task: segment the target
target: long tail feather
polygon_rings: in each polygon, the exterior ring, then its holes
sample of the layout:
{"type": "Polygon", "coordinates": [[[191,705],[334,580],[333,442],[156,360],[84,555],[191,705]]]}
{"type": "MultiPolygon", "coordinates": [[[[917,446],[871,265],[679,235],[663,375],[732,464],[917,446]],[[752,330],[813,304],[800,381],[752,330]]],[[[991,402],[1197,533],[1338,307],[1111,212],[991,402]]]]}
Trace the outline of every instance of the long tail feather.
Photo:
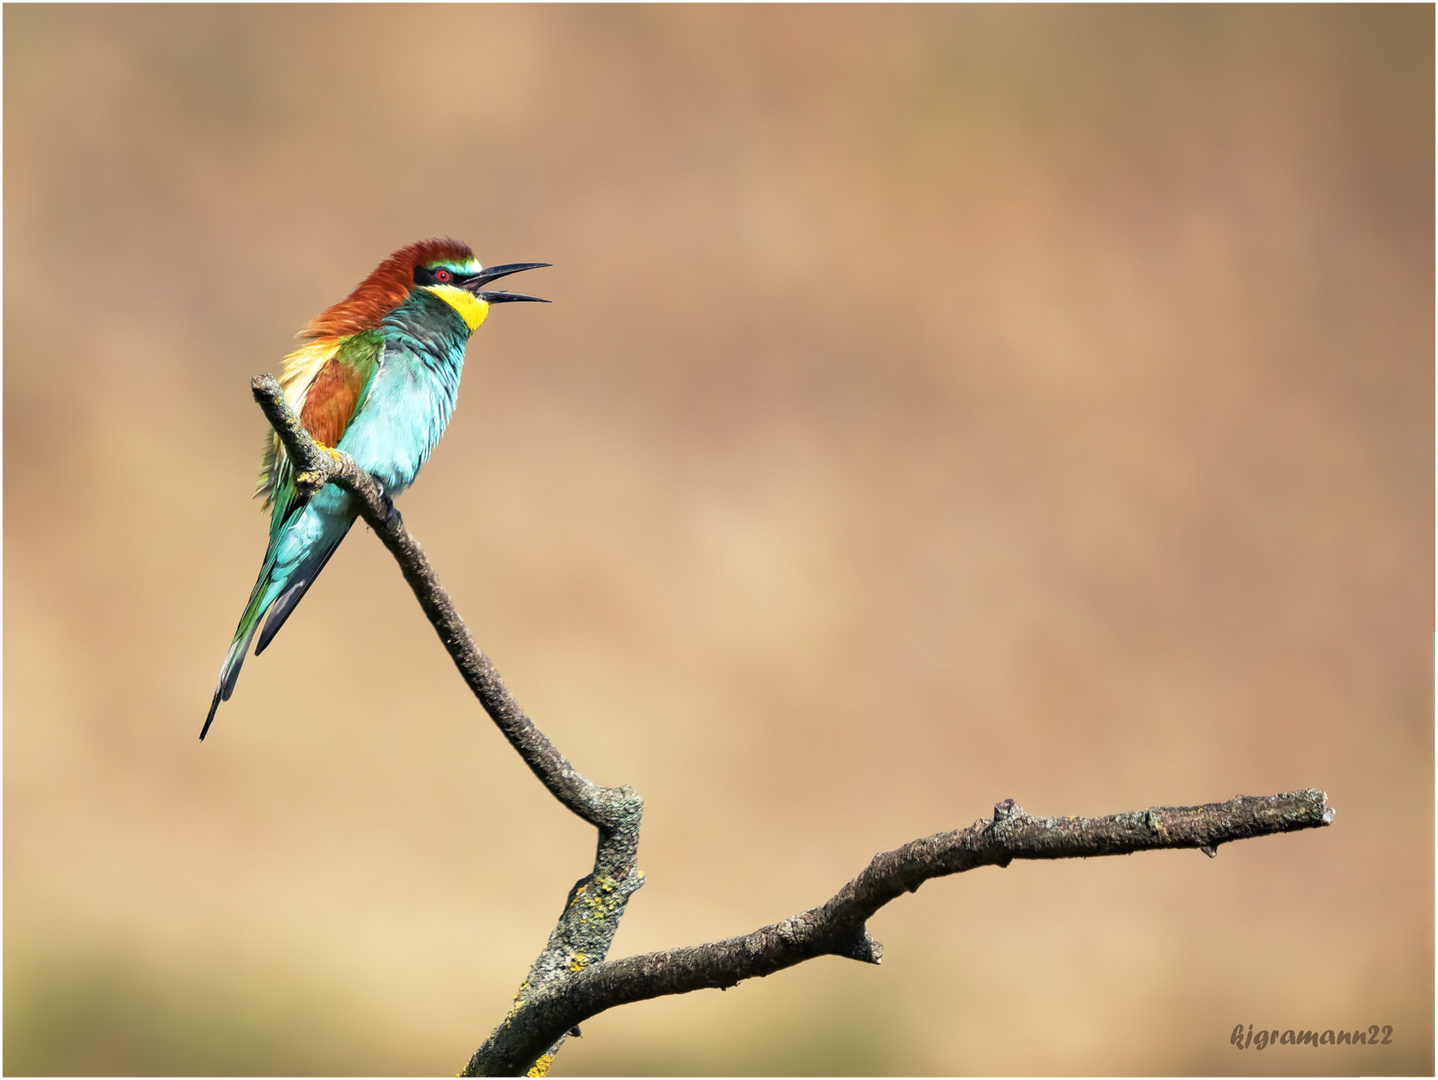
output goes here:
{"type": "Polygon", "coordinates": [[[228,700],[231,696],[250,644],[259,625],[258,612],[251,620],[247,628],[243,622],[221,668],[218,684],[208,713],[199,737],[203,741],[213,721],[221,701],[228,700]]]}
{"type": "Polygon", "coordinates": [[[238,625],[230,648],[221,667],[214,697],[199,737],[203,741],[213,721],[220,702],[230,698],[250,644],[258,627],[260,617],[267,606],[266,595],[269,590],[275,566],[275,554],[273,545],[266,555],[264,563],[238,625]]]}
{"type": "Polygon", "coordinates": [[[221,690],[217,688],[208,713],[199,736],[200,741],[203,741],[214,719],[221,700],[221,690]]]}
{"type": "Polygon", "coordinates": [[[255,656],[261,655],[323,569],[347,533],[350,525],[346,525],[344,530],[327,546],[299,564],[291,575],[284,589],[269,608],[269,613],[256,645],[255,656]]]}
{"type": "Polygon", "coordinates": [[[285,526],[273,536],[269,550],[220,671],[215,695],[200,735],[203,740],[213,721],[220,702],[230,698],[252,641],[259,634],[256,656],[265,649],[328,561],[353,524],[354,517],[298,512],[291,515],[285,526]]]}

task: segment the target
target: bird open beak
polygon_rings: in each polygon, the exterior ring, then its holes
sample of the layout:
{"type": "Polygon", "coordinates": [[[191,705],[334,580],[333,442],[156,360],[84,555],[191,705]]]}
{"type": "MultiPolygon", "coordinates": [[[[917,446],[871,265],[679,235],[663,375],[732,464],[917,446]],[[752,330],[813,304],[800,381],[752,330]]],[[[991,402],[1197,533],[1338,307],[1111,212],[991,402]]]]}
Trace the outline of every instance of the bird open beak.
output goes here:
{"type": "Polygon", "coordinates": [[[550,302],[542,298],[503,291],[484,291],[481,286],[499,278],[523,271],[550,266],[544,263],[514,263],[488,267],[475,274],[463,278],[459,283],[480,299],[490,304],[521,301],[540,302],[550,302]]]}

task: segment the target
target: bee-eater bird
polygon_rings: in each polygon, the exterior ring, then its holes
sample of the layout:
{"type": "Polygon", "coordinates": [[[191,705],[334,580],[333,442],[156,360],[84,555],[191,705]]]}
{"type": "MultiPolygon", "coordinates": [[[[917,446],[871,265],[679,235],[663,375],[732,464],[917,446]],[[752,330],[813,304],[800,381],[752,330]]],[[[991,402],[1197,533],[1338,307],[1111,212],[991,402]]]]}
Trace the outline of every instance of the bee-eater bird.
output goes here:
{"type": "MultiPolygon", "coordinates": [[[[487,282],[548,263],[516,263],[483,268],[467,245],[451,240],[428,240],[407,246],[387,258],[344,300],[328,308],[300,333],[307,343],[286,357],[280,381],[286,398],[315,442],[347,453],[393,497],[411,484],[440,438],[454,411],[467,341],[495,303],[540,300],[535,297],[484,289],[487,282]]],[[[199,739],[204,740],[221,701],[229,699],[250,645],[268,610],[255,652],[263,652],[346,535],[358,513],[349,494],[331,483],[309,498],[296,491],[294,466],[274,433],[266,441],[257,491],[271,510],[268,547],[258,577],[220,671],[217,688],[199,739]]]]}

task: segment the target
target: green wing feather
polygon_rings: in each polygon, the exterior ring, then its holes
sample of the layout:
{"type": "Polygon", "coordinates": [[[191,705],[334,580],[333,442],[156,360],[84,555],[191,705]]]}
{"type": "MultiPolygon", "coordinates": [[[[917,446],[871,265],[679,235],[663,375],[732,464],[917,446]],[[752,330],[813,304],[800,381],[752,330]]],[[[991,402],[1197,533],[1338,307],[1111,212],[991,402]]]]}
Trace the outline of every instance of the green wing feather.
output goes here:
{"type": "MultiPolygon", "coordinates": [[[[328,446],[337,446],[352,417],[363,407],[383,353],[383,337],[379,329],[358,332],[336,340],[335,348],[323,350],[324,362],[310,369],[309,381],[295,391],[285,388],[292,407],[297,410],[306,429],[316,441],[328,446]]],[[[270,535],[272,544],[294,516],[302,510],[307,500],[298,493],[294,483],[295,467],[273,432],[262,466],[259,494],[267,495],[266,504],[272,506],[270,535]]]]}

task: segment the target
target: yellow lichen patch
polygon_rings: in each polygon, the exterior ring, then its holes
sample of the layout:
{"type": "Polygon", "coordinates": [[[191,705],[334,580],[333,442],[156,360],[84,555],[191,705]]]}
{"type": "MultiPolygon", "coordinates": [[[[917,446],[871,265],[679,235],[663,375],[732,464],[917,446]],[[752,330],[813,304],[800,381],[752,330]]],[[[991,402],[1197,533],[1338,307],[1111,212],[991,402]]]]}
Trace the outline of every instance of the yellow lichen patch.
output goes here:
{"type": "MultiPolygon", "coordinates": [[[[586,910],[584,917],[587,920],[604,918],[624,904],[624,895],[618,894],[618,882],[610,876],[597,877],[592,883],[597,887],[598,895],[589,896],[584,898],[586,910]]],[[[581,889],[576,894],[575,902],[579,902],[581,889]]]]}
{"type": "Polygon", "coordinates": [[[553,1054],[546,1054],[537,1059],[526,1075],[530,1077],[542,1077],[546,1076],[554,1058],[553,1054]]]}
{"type": "Polygon", "coordinates": [[[570,972],[576,972],[584,970],[587,965],[587,954],[580,952],[576,952],[572,957],[569,966],[570,972]]]}
{"type": "Polygon", "coordinates": [[[453,307],[462,317],[471,331],[477,328],[486,318],[489,304],[468,291],[452,285],[436,284],[423,287],[453,307]]]}
{"type": "Polygon", "coordinates": [[[504,1022],[507,1025],[517,1012],[521,1005],[524,994],[531,987],[526,978],[520,985],[515,994],[510,1008],[504,1022]]]}

